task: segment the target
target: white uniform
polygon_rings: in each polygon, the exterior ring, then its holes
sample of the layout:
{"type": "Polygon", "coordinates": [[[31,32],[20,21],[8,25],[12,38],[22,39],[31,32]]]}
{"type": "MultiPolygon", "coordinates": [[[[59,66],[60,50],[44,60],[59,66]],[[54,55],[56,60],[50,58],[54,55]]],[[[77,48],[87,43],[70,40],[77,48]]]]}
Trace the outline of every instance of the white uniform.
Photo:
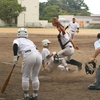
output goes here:
{"type": "Polygon", "coordinates": [[[77,29],[78,27],[79,29],[79,24],[77,22],[73,23],[74,22],[69,22],[68,26],[69,28],[69,36],[73,39],[76,31],[77,29]]]}
{"type": "Polygon", "coordinates": [[[97,40],[96,40],[94,44],[95,50],[99,48],[100,48],[100,39],[99,39],[97,40]]]}
{"type": "MultiPolygon", "coordinates": [[[[47,59],[46,57],[49,55],[50,55],[50,51],[46,48],[43,48],[42,51],[42,60],[44,60],[44,63],[50,68],[52,68],[53,67],[54,61],[53,57],[51,57],[47,59]]],[[[63,65],[58,65],[58,68],[62,70],[65,70],[65,67],[63,65]]],[[[62,63],[63,58],[60,59],[60,64],[62,63]]]]}
{"type": "MultiPolygon", "coordinates": [[[[67,64],[66,61],[70,61],[72,54],[73,56],[74,50],[72,43],[70,42],[67,41],[69,41],[70,38],[68,34],[66,32],[63,36],[62,32],[60,33],[62,44],[64,45],[66,43],[68,42],[65,46],[65,48],[58,52],[57,55],[62,58],[63,56],[64,58],[63,62],[67,64]],[[67,57],[66,58],[66,56],[67,56],[67,57]]],[[[66,64],[66,66],[67,66],[67,65],[66,64]]]]}
{"type": "MultiPolygon", "coordinates": [[[[42,57],[38,50],[36,48],[35,44],[30,40],[26,38],[18,38],[14,40],[13,43],[14,44],[16,43],[18,45],[18,49],[19,55],[20,53],[23,59],[22,64],[22,86],[23,90],[28,90],[29,88],[29,84],[30,74],[31,72],[31,76],[32,84],[33,86],[34,84],[38,87],[36,88],[35,89],[36,90],[40,89],[39,88],[39,82],[38,75],[40,68],[42,64],[42,57]]],[[[33,89],[34,91],[34,87],[33,89]]]]}

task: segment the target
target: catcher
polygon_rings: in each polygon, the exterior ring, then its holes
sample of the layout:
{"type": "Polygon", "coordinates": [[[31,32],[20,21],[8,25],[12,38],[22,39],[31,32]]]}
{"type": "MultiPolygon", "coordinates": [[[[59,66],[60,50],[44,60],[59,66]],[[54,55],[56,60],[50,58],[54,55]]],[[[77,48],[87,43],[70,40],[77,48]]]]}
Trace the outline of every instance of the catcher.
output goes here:
{"type": "Polygon", "coordinates": [[[79,62],[73,59],[71,59],[72,54],[73,56],[74,50],[74,49],[79,50],[79,49],[74,43],[67,33],[66,33],[64,28],[60,23],[56,17],[54,19],[53,17],[52,24],[52,25],[56,27],[59,32],[58,39],[59,42],[62,49],[62,50],[57,53],[58,57],[60,58],[61,57],[62,58],[63,57],[66,61],[68,64],[76,65],[77,66],[79,71],[82,69],[82,63],[79,62]]]}
{"type": "MultiPolygon", "coordinates": [[[[88,88],[88,89],[93,90],[100,90],[100,64],[96,72],[96,79],[94,83],[89,85],[88,88]]],[[[90,62],[94,62],[96,58],[100,52],[100,33],[97,34],[97,39],[94,43],[95,53],[94,54],[90,60],[90,62]]]]}

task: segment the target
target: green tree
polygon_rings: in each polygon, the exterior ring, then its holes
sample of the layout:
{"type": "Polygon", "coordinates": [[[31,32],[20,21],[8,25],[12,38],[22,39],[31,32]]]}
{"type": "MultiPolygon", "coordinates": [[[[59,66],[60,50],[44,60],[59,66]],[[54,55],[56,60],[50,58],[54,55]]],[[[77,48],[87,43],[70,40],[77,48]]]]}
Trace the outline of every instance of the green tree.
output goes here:
{"type": "Polygon", "coordinates": [[[90,14],[91,13],[87,11],[89,10],[88,7],[84,2],[84,0],[48,0],[48,2],[46,2],[40,3],[40,19],[45,19],[49,21],[51,21],[52,17],[56,17],[54,16],[58,17],[58,15],[69,15],[84,16],[89,16],[90,14]]]}
{"type": "Polygon", "coordinates": [[[11,24],[13,18],[15,18],[22,12],[22,8],[20,4],[19,5],[18,0],[0,0],[0,19],[10,24],[11,24]]]}

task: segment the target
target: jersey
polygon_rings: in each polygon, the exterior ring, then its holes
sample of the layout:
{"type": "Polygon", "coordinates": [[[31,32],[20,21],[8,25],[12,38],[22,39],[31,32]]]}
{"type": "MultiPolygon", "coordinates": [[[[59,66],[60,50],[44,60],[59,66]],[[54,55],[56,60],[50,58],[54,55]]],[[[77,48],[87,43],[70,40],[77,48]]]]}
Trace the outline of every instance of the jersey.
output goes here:
{"type": "Polygon", "coordinates": [[[18,38],[14,40],[13,43],[14,45],[16,43],[18,46],[18,52],[21,56],[26,52],[29,50],[34,52],[38,52],[38,50],[36,48],[35,44],[30,40],[26,38],[18,38]]]}
{"type": "Polygon", "coordinates": [[[99,48],[100,48],[100,40],[99,38],[96,42],[95,40],[94,46],[95,50],[99,48]]]}
{"type": "Polygon", "coordinates": [[[69,31],[76,32],[76,29],[79,28],[79,24],[77,22],[73,23],[74,22],[69,22],[68,27],[69,27],[69,31]]]}
{"type": "Polygon", "coordinates": [[[67,42],[70,40],[70,38],[68,34],[66,32],[63,36],[62,32],[60,33],[62,44],[64,45],[65,43],[69,43],[65,45],[65,48],[67,46],[73,46],[71,42],[69,42],[67,42]]]}
{"type": "Polygon", "coordinates": [[[52,59],[52,57],[51,57],[47,59],[46,57],[49,55],[50,55],[50,51],[46,48],[43,48],[42,51],[42,60],[44,60],[44,63],[47,65],[51,63],[52,59]]]}

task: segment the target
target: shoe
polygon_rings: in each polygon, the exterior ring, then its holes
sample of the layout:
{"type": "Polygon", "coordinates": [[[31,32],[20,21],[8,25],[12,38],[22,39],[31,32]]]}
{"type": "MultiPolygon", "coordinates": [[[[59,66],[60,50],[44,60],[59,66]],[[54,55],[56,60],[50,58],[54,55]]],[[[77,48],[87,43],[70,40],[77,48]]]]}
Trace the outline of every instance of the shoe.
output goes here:
{"type": "Polygon", "coordinates": [[[68,72],[74,72],[75,70],[70,69],[67,67],[65,67],[65,70],[68,72]]]}
{"type": "Polygon", "coordinates": [[[30,100],[30,98],[29,97],[25,97],[21,100],[30,100]]]}
{"type": "Polygon", "coordinates": [[[96,84],[90,84],[88,87],[89,90],[100,90],[100,85],[96,86],[96,84]]]}
{"type": "Polygon", "coordinates": [[[71,73],[75,71],[76,70],[68,69],[69,70],[67,71],[71,73]]]}
{"type": "Polygon", "coordinates": [[[41,71],[44,71],[45,69],[46,68],[42,68],[41,71]]]}
{"type": "Polygon", "coordinates": [[[38,100],[38,99],[37,95],[36,97],[31,96],[30,99],[31,100],[38,100]]]}

